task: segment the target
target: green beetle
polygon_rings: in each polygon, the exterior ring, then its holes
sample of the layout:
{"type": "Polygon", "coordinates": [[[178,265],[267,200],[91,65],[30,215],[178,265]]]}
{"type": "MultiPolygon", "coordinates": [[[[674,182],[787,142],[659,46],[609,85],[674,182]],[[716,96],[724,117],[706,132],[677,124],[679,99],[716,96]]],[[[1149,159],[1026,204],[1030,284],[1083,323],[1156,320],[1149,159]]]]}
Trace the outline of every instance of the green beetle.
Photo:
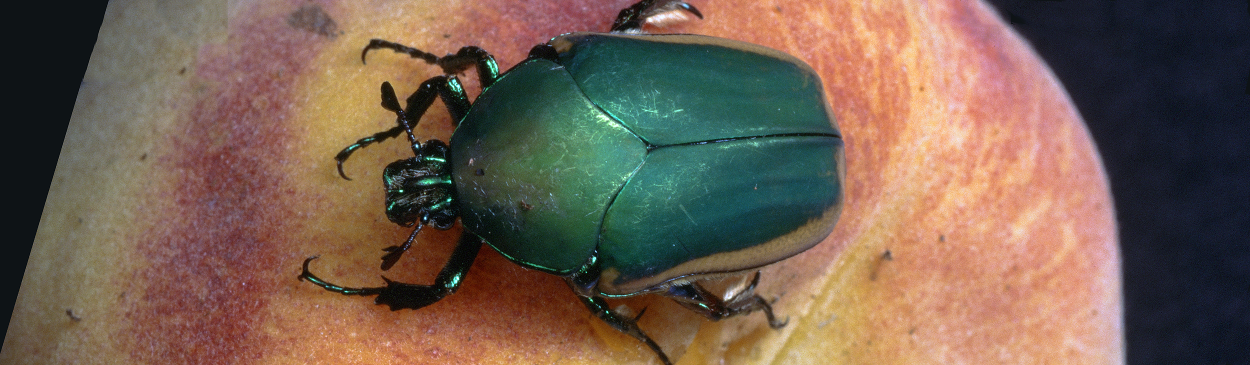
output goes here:
{"type": "Polygon", "coordinates": [[[416,156],[389,164],[383,174],[389,220],[416,229],[402,245],[387,247],[381,268],[389,269],[426,225],[448,230],[458,217],[466,231],[432,286],[387,281],[384,287],[348,288],[332,284],[310,273],[306,259],[300,278],[344,295],[377,295],[376,302],[395,310],[428,306],[456,290],[484,242],[518,265],[563,277],[585,306],[608,324],[648,345],[666,365],[671,363],[660,347],[637,326],[636,319],[613,313],[604,298],[658,293],[713,320],[760,310],[774,329],[786,325],[775,317],[768,302],[753,292],[759,273],[747,287],[726,300],[702,287],[699,280],[747,272],[801,253],[829,235],[841,213],[844,172],[843,144],[817,74],[801,60],[775,50],[742,42],[696,35],[637,35],[649,16],[682,10],[701,17],[697,9],[683,2],[644,0],[620,12],[610,33],[569,33],[534,47],[527,59],[501,75],[492,56],[473,45],[443,57],[377,38],[362,51],[362,61],[372,49],[391,49],[442,67],[445,74],[425,81],[402,108],[389,82],[382,85],[382,106],[396,114],[398,126],[358,141],[337,154],[338,170],[355,149],[406,133],[416,156]],[[419,143],[411,130],[435,99],[441,97],[457,126],[448,145],[437,139],[419,143]],[[455,74],[476,66],[483,91],[471,104],[455,74]]]}

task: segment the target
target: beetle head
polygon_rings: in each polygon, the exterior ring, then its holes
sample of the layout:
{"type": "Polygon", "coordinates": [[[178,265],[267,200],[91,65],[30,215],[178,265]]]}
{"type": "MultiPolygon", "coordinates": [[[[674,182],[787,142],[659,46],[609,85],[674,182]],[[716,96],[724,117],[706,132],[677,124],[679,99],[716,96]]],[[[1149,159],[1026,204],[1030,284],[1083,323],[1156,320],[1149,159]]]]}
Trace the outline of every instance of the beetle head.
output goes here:
{"type": "Polygon", "coordinates": [[[455,207],[455,191],[447,156],[448,147],[443,141],[431,140],[414,147],[415,157],[393,162],[385,168],[383,175],[386,192],[387,216],[394,223],[405,226],[411,226],[419,221],[423,225],[431,225],[439,229],[448,229],[453,225],[457,215],[455,207]]]}

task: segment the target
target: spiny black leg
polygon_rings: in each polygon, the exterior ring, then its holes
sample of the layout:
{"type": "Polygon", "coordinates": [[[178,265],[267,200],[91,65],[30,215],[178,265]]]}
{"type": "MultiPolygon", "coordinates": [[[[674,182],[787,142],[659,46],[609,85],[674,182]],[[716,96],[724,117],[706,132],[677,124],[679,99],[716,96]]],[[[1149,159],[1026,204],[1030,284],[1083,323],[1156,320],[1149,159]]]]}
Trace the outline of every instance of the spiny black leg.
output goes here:
{"type": "Polygon", "coordinates": [[[620,11],[611,28],[610,31],[615,32],[619,32],[632,33],[641,31],[642,25],[651,17],[660,14],[678,10],[683,10],[695,15],[702,20],[702,14],[693,6],[680,0],[642,0],[620,11]]]}
{"type": "Polygon", "coordinates": [[[655,342],[648,336],[637,326],[636,319],[632,319],[619,316],[610,310],[606,301],[601,298],[595,297],[579,296],[579,298],[587,308],[599,318],[619,331],[628,335],[644,343],[653,350],[665,365],[672,365],[672,363],[656,342],[655,342]]]}
{"type": "Polygon", "coordinates": [[[424,226],[419,224],[413,231],[410,236],[402,245],[396,246],[391,246],[383,249],[383,251],[389,252],[382,258],[381,270],[385,271],[390,269],[398,260],[402,255],[405,252],[410,248],[412,243],[417,235],[424,226]]]}
{"type": "MultiPolygon", "coordinates": [[[[745,305],[758,306],[758,310],[763,310],[772,329],[779,329],[788,324],[788,319],[784,322],[779,322],[774,315],[770,304],[760,296],[754,294],[754,290],[758,285],[761,273],[757,271],[754,275],[750,284],[745,288],[734,295],[726,304],[727,307],[737,307],[745,305]]],[[[756,309],[752,309],[742,313],[748,313],[756,309]]]]}
{"type": "Polygon", "coordinates": [[[399,53],[403,53],[407,54],[412,58],[420,59],[429,64],[437,64],[438,56],[433,54],[422,51],[418,49],[382,39],[371,39],[370,43],[362,50],[361,58],[362,62],[367,64],[366,57],[369,51],[376,49],[389,49],[399,53]]]}
{"type": "Polygon", "coordinates": [[[461,83],[455,76],[444,76],[433,77],[422,83],[416,91],[406,99],[407,112],[413,118],[411,123],[414,127],[417,121],[431,105],[436,95],[442,99],[454,123],[458,124],[468,111],[471,105],[461,83]]]}
{"type": "Polygon", "coordinates": [[[478,71],[480,83],[483,88],[490,86],[498,78],[499,74],[498,66],[492,55],[480,48],[475,46],[464,46],[454,54],[450,54],[438,59],[438,65],[442,68],[449,74],[455,74],[475,65],[478,71]]]}
{"type": "Polygon", "coordinates": [[[444,73],[449,75],[458,74],[473,66],[477,67],[482,88],[489,86],[498,78],[499,72],[497,64],[492,55],[477,46],[464,46],[456,54],[448,54],[442,57],[418,49],[393,42],[380,39],[372,39],[368,45],[362,50],[362,63],[364,63],[368,52],[375,49],[389,49],[399,53],[403,53],[432,65],[436,65],[443,69],[444,73]]]}
{"type": "Polygon", "coordinates": [[[312,274],[308,268],[309,263],[317,257],[309,257],[303,264],[303,271],[299,278],[310,282],[327,290],[345,295],[376,296],[375,304],[390,306],[390,310],[409,309],[418,309],[432,304],[453,293],[457,290],[472,264],[482,244],[481,240],[471,233],[465,232],[461,237],[448,262],[436,278],[433,285],[424,285],[396,282],[383,277],[387,285],[383,287],[353,288],[343,287],[327,282],[312,274]]]}
{"type": "Polygon", "coordinates": [[[714,321],[740,314],[745,314],[758,310],[764,312],[771,328],[778,329],[786,325],[789,321],[781,322],[777,320],[768,302],[761,297],[754,294],[754,289],[760,280],[758,271],[749,286],[735,295],[727,301],[723,301],[720,297],[710,292],[696,283],[689,283],[671,286],[663,295],[669,297],[679,304],[714,321]]]}

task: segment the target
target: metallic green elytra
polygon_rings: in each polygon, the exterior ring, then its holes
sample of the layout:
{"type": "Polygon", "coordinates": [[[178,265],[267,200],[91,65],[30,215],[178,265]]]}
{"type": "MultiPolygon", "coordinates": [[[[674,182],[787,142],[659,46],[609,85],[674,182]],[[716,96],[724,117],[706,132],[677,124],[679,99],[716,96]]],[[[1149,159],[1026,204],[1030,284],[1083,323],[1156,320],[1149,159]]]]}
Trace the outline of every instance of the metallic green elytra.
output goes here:
{"type": "Polygon", "coordinates": [[[384,172],[388,217],[397,224],[417,227],[404,245],[387,247],[382,269],[388,269],[410,245],[424,224],[447,230],[459,218],[466,232],[433,286],[388,281],[384,287],[346,288],[325,282],[308,271],[309,258],[300,277],[337,293],[373,296],[393,309],[426,307],[456,290],[483,242],[519,265],[563,277],[585,305],[602,320],[648,345],[666,365],[670,359],[629,317],[612,313],[604,298],[659,293],[713,320],[761,310],[775,329],[785,324],[774,317],[769,303],[753,292],[758,277],[727,300],[701,287],[699,280],[751,271],[800,253],[823,240],[833,229],[841,210],[844,173],[843,143],[817,74],[802,61],[773,49],[737,41],[696,35],[636,35],[648,17],[672,11],[700,13],[681,1],[643,1],[620,12],[611,33],[569,33],[534,47],[527,59],[501,75],[492,56],[475,46],[441,57],[391,42],[374,39],[365,50],[388,48],[442,67],[445,74],[424,82],[402,109],[389,83],[383,83],[383,106],[397,114],[397,126],[354,143],[336,157],[340,166],[355,149],[406,133],[416,157],[394,162],[384,172]],[[436,97],[441,97],[457,125],[448,145],[436,140],[419,143],[411,130],[436,97]],[[455,75],[475,65],[484,90],[470,103],[455,75]]]}
{"type": "Polygon", "coordinates": [[[651,290],[668,281],[690,275],[741,271],[766,265],[805,250],[827,236],[839,213],[841,140],[823,100],[820,79],[800,60],[767,48],[723,39],[691,35],[631,35],[576,33],[559,36],[549,42],[559,54],[558,60],[530,59],[510,70],[481,94],[451,138],[452,171],[485,171],[481,174],[454,173],[463,225],[505,255],[524,266],[566,276],[576,272],[595,256],[602,275],[595,291],[604,295],[628,295],[651,290]]]}

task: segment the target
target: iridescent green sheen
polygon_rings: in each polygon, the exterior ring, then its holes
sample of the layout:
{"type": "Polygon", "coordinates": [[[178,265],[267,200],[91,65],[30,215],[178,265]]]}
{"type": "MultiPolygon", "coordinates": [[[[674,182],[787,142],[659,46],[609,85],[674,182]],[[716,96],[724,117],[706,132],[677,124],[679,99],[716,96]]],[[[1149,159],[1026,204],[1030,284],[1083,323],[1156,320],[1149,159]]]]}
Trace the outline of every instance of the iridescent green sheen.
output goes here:
{"type": "Polygon", "coordinates": [[[480,236],[499,252],[523,265],[564,276],[582,267],[593,254],[605,210],[630,175],[641,163],[646,150],[642,141],[586,100],[564,68],[548,60],[529,60],[509,71],[481,94],[451,138],[451,155],[461,219],[467,230],[480,236]]]}
{"type": "Polygon", "coordinates": [[[740,271],[770,264],[808,249],[829,235],[833,225],[804,230],[807,225],[832,214],[835,220],[842,201],[839,168],[842,158],[842,139],[826,136],[784,136],[734,140],[716,143],[663,147],[652,150],[643,166],[622,190],[605,217],[602,241],[599,246],[598,258],[605,273],[619,273],[609,282],[600,282],[600,291],[606,294],[627,294],[647,289],[669,280],[693,274],[740,271]],[[801,230],[801,237],[791,237],[768,248],[765,252],[739,255],[730,262],[712,262],[676,271],[668,271],[678,265],[718,254],[750,249],[801,230]]]}
{"type": "Polygon", "coordinates": [[[561,62],[570,72],[588,98],[651,144],[657,146],[732,138],[798,133],[840,135],[827,108],[819,76],[806,64],[790,55],[762,46],[719,38],[695,35],[630,35],[591,33],[572,33],[557,37],[550,42],[560,53],[561,62]]]}
{"type": "Polygon", "coordinates": [[[552,39],[561,63],[533,58],[510,70],[482,93],[455,132],[450,145],[459,209],[463,225],[510,259],[524,266],[568,276],[598,255],[597,269],[606,274],[597,291],[606,295],[631,295],[683,276],[750,269],[781,260],[815,245],[831,230],[841,203],[842,141],[825,103],[819,79],[807,65],[781,52],[745,43],[701,36],[634,36],[576,33],[552,39]],[[766,247],[764,254],[733,253],[766,247]]]}
{"type": "Polygon", "coordinates": [[[299,277],[327,290],[346,295],[377,296],[376,303],[395,310],[424,308],[457,291],[484,242],[517,264],[561,276],[586,307],[608,325],[648,346],[663,364],[673,364],[661,348],[637,325],[637,317],[618,314],[604,298],[655,293],[713,320],[762,311],[773,329],[787,325],[774,314],[770,302],[754,292],[761,274],[731,293],[717,294],[700,285],[700,279],[759,268],[811,248],[828,236],[840,216],[845,168],[842,138],[826,101],[820,79],[810,66],[787,54],[761,46],[719,38],[691,35],[636,35],[649,18],[679,10],[702,18],[697,8],[680,0],[641,0],[618,13],[610,33],[570,33],[534,47],[525,61],[500,76],[494,57],[475,45],[443,56],[382,39],[373,39],[361,52],[362,62],[371,50],[391,50],[442,68],[442,74],[425,80],[402,105],[390,82],[381,84],[381,107],[396,114],[396,126],[358,140],[335,155],[341,177],[344,163],[357,149],[406,134],[414,156],[393,162],[383,171],[388,219],[402,226],[416,226],[404,243],[385,248],[381,268],[389,270],[412,245],[422,228],[450,229],[458,218],[465,228],[451,256],[431,285],[385,280],[385,286],[354,288],[333,284],[310,273],[307,258],[299,277]],[[435,100],[441,98],[456,126],[449,144],[436,140],[419,141],[413,131],[435,100]],[[475,66],[483,91],[472,104],[456,76],[475,66]]]}

